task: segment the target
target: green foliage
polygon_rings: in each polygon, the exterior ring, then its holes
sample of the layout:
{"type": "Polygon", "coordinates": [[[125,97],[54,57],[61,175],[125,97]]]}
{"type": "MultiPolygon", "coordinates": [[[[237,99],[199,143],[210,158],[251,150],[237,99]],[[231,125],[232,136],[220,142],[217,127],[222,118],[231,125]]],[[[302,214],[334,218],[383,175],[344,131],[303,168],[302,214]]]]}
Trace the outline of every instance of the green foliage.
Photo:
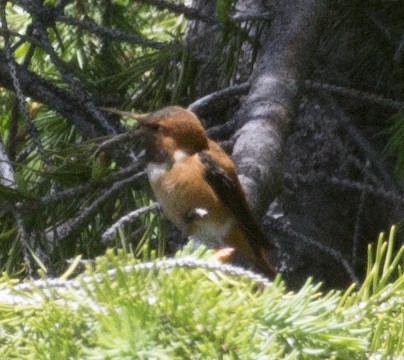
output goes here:
{"type": "MultiPolygon", "coordinates": [[[[102,254],[107,246],[99,241],[103,232],[124,215],[137,208],[150,203],[148,187],[142,180],[129,183],[112,194],[81,220],[84,213],[118,181],[127,178],[112,175],[128,165],[130,160],[121,155],[129,150],[137,151],[137,144],[121,153],[116,149],[93,157],[96,147],[103,139],[88,140],[70,120],[51,110],[48,106],[26,98],[26,104],[35,129],[27,124],[21,113],[13,115],[16,102],[12,91],[0,87],[0,138],[5,146],[15,172],[16,189],[0,186],[0,208],[0,270],[18,274],[24,267],[21,245],[21,226],[17,225],[13,209],[17,200],[21,209],[21,219],[31,243],[38,246],[32,251],[45,254],[48,261],[44,264],[56,272],[64,271],[64,259],[80,254],[87,258],[102,254]],[[80,220],[76,230],[60,238],[54,234],[75,220],[80,220]],[[81,185],[85,191],[76,191],[81,185]],[[111,175],[113,180],[105,181],[111,175]],[[58,199],[60,193],[66,194],[58,199]]],[[[184,16],[134,1],[124,0],[106,1],[93,0],[89,1],[69,1],[63,8],[64,16],[79,20],[88,20],[107,28],[161,42],[171,46],[159,48],[148,47],[136,43],[99,36],[78,26],[59,21],[47,28],[49,40],[60,62],[59,66],[53,62],[48,50],[31,43],[30,37],[10,36],[14,59],[20,64],[26,63],[29,70],[75,96],[77,92],[66,79],[67,73],[77,80],[84,93],[89,95],[100,106],[114,106],[139,112],[152,110],[166,105],[191,102],[195,95],[195,59],[189,49],[194,45],[184,46],[184,38],[187,21],[184,16]],[[60,66],[64,66],[65,74],[60,71],[60,66]]],[[[220,86],[226,86],[235,81],[239,52],[244,41],[250,41],[245,31],[227,22],[228,13],[234,1],[218,1],[218,17],[225,23],[221,29],[215,59],[209,66],[220,69],[220,86]]],[[[163,248],[160,216],[148,215],[122,227],[109,245],[135,249],[139,238],[163,248]],[[133,236],[146,223],[146,234],[133,236]]],[[[22,6],[7,2],[6,16],[9,29],[24,35],[34,19],[22,6]]],[[[55,6],[59,2],[47,0],[47,6],[55,6]]],[[[0,48],[4,49],[4,38],[0,35],[0,48]]],[[[127,126],[123,120],[116,120],[127,126]]]]}
{"type": "MultiPolygon", "coordinates": [[[[381,236],[376,249],[369,248],[368,272],[361,289],[349,288],[345,293],[332,291],[324,295],[309,279],[297,293],[287,292],[280,277],[267,286],[261,286],[248,276],[236,277],[220,270],[214,271],[201,267],[191,269],[178,266],[164,268],[163,263],[157,261],[152,269],[142,269],[131,255],[121,251],[116,254],[109,251],[105,257],[98,258],[93,269],[88,268],[81,277],[81,288],[60,285],[53,288],[38,286],[15,293],[26,298],[25,304],[11,305],[4,300],[0,303],[0,350],[7,358],[22,359],[64,359],[71,358],[104,359],[364,359],[375,353],[385,359],[391,356],[403,356],[404,330],[403,302],[404,296],[404,275],[403,271],[404,247],[396,251],[393,229],[388,240],[381,236]]],[[[4,276],[0,283],[0,294],[16,283],[4,276]]],[[[193,256],[208,260],[211,253],[199,249],[193,256]]],[[[187,250],[178,257],[190,255],[187,250]]]]}
{"type": "Polygon", "coordinates": [[[384,156],[391,156],[396,159],[394,168],[396,176],[400,180],[404,179],[404,113],[397,113],[392,119],[393,124],[386,133],[388,134],[390,138],[384,150],[384,156]]]}
{"type": "Polygon", "coordinates": [[[228,21],[229,19],[230,11],[235,2],[234,0],[218,0],[216,3],[216,13],[220,21],[224,23],[228,21]]]}

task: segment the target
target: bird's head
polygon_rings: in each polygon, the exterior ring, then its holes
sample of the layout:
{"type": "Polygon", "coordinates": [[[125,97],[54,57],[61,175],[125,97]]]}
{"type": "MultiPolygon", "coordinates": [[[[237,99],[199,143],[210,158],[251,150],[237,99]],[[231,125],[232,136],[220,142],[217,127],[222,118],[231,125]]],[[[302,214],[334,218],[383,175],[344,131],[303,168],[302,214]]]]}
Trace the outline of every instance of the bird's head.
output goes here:
{"type": "Polygon", "coordinates": [[[149,114],[139,119],[138,126],[136,132],[143,138],[146,151],[146,160],[149,162],[163,162],[169,160],[174,160],[180,154],[191,155],[204,150],[208,149],[208,139],[204,129],[201,123],[193,113],[181,107],[174,106],[164,108],[160,110],[149,114]]]}

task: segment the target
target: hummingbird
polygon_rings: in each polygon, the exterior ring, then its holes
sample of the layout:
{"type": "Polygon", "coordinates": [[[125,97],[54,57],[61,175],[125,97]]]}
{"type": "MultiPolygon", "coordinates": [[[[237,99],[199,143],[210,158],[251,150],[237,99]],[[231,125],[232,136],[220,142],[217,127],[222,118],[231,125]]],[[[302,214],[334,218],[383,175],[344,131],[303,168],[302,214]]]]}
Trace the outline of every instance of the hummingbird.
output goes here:
{"type": "Polygon", "coordinates": [[[227,153],[214,141],[209,138],[201,122],[195,114],[179,106],[171,106],[140,116],[120,111],[110,111],[138,119],[138,123],[134,133],[141,138],[145,149],[146,170],[151,188],[165,215],[184,235],[195,242],[216,250],[217,258],[223,262],[228,262],[237,254],[249,260],[255,270],[272,277],[275,272],[268,258],[274,246],[264,235],[250,208],[238,177],[235,165],[227,153]]]}

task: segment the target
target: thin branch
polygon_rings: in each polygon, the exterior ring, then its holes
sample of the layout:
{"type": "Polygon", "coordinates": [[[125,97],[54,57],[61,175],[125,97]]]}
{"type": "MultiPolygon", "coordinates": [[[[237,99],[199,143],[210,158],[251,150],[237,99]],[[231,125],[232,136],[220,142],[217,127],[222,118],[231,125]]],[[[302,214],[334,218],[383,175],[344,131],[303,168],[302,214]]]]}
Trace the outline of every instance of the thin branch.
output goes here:
{"type": "MultiPolygon", "coordinates": [[[[16,205],[12,210],[17,225],[18,231],[18,237],[21,250],[25,264],[27,268],[27,272],[30,277],[34,276],[34,262],[30,252],[30,248],[32,249],[30,242],[31,240],[29,235],[26,230],[26,228],[21,212],[16,205]]],[[[0,184],[8,187],[12,189],[16,189],[15,177],[14,170],[9,159],[4,147],[1,137],[0,138],[0,184]]]]}
{"type": "Polygon", "coordinates": [[[141,3],[155,6],[158,10],[168,10],[176,14],[180,14],[184,15],[187,19],[194,20],[198,20],[203,21],[210,24],[218,24],[218,20],[215,18],[201,14],[201,12],[194,8],[180,4],[176,4],[162,0],[136,0],[141,3]]]}
{"type": "Polygon", "coordinates": [[[144,47],[156,48],[157,49],[171,48],[175,46],[174,44],[160,42],[153,40],[146,39],[138,35],[125,33],[117,29],[114,29],[103,26],[96,23],[92,20],[83,20],[79,19],[69,16],[61,15],[57,17],[57,21],[70,25],[73,25],[88,31],[101,37],[107,37],[114,40],[118,40],[138,44],[144,47]]]}
{"type": "Polygon", "coordinates": [[[86,93],[86,92],[78,81],[74,77],[72,72],[66,62],[59,57],[53,47],[45,27],[41,22],[36,29],[42,43],[52,62],[64,80],[74,92],[78,101],[77,105],[82,106],[91,117],[91,118],[95,120],[99,126],[109,134],[117,134],[117,129],[110,125],[104,114],[95,107],[94,100],[91,94],[86,93]]]}
{"type": "MultiPolygon", "coordinates": [[[[73,94],[59,88],[50,82],[20,65],[15,65],[16,72],[20,80],[20,85],[23,93],[36,101],[46,104],[50,109],[54,110],[62,115],[76,126],[81,132],[90,137],[95,137],[100,134],[96,127],[89,120],[89,114],[80,107],[77,106],[77,100],[73,94]]],[[[7,64],[4,52],[0,48],[0,85],[10,90],[14,90],[12,81],[7,64]]]]}
{"type": "MultiPolygon", "coordinates": [[[[316,183],[325,183],[338,187],[336,188],[354,190],[381,197],[388,200],[395,202],[404,203],[404,196],[394,191],[386,190],[382,188],[377,188],[369,184],[364,184],[360,182],[353,181],[349,179],[342,179],[335,176],[330,176],[324,172],[318,171],[312,171],[306,174],[293,174],[294,178],[299,182],[312,185],[316,183]]],[[[289,174],[285,174],[285,179],[293,181],[293,177],[289,174]]]]}
{"type": "Polygon", "coordinates": [[[273,13],[268,13],[270,12],[264,13],[242,13],[238,12],[238,13],[229,17],[232,22],[239,23],[249,21],[270,21],[273,19],[274,15],[273,13]]]}
{"type": "MultiPolygon", "coordinates": [[[[39,136],[39,133],[30,116],[23,92],[21,88],[21,82],[16,69],[16,63],[12,55],[10,44],[10,39],[8,31],[8,25],[6,17],[5,4],[0,7],[0,19],[2,26],[6,32],[3,36],[5,45],[5,58],[6,64],[8,68],[12,83],[15,91],[16,97],[20,111],[27,124],[28,130],[35,145],[43,161],[47,164],[49,164],[49,160],[46,154],[41,140],[39,136]]],[[[23,64],[26,65],[26,61],[29,62],[33,54],[32,49],[27,55],[23,64]]]]}
{"type": "Polygon", "coordinates": [[[138,218],[142,215],[148,214],[158,209],[160,209],[160,205],[157,203],[150,204],[152,205],[142,207],[131,212],[127,214],[122,217],[105,231],[102,235],[102,242],[106,242],[110,240],[119,227],[123,226],[125,223],[130,222],[138,218]]]}
{"type": "MultiPolygon", "coordinates": [[[[352,252],[352,260],[353,266],[356,266],[358,257],[358,253],[360,238],[360,234],[363,221],[363,217],[365,208],[365,203],[367,195],[363,190],[360,194],[359,204],[358,205],[356,213],[354,231],[353,241],[352,252]]],[[[366,179],[365,177],[365,181],[366,183],[366,179]]]]}
{"type": "Polygon", "coordinates": [[[371,169],[367,164],[363,164],[359,159],[351,154],[347,154],[347,160],[353,164],[357,169],[361,171],[364,176],[366,176],[367,180],[371,182],[373,182],[374,185],[379,187],[383,187],[384,185],[380,179],[375,175],[371,169]]]}
{"type": "Polygon", "coordinates": [[[375,168],[380,174],[386,186],[395,190],[397,190],[396,182],[395,181],[388,171],[384,162],[380,157],[379,153],[375,150],[373,146],[362,134],[356,126],[354,126],[345,113],[342,108],[336,105],[335,100],[330,98],[328,100],[328,104],[331,108],[332,112],[338,119],[340,124],[344,127],[351,138],[365,154],[366,156],[371,162],[375,168]]]}
{"type": "MultiPolygon", "coordinates": [[[[11,117],[9,126],[9,130],[10,136],[9,134],[8,150],[7,148],[11,161],[15,160],[16,154],[16,138],[18,130],[18,126],[19,104],[18,99],[15,99],[13,108],[11,113],[11,117]]],[[[23,64],[24,67],[28,67],[29,63],[30,63],[35,51],[35,45],[31,44],[24,59],[23,64]]]]}
{"type": "Polygon", "coordinates": [[[133,163],[127,167],[113,173],[103,178],[96,182],[92,182],[75,186],[59,192],[55,194],[50,194],[46,195],[39,200],[40,203],[44,205],[55,202],[59,202],[65,199],[73,196],[77,196],[85,193],[94,188],[99,188],[110,184],[118,180],[123,179],[132,174],[136,171],[136,175],[141,174],[145,175],[145,172],[139,172],[143,165],[140,161],[136,163],[133,163]]]}
{"type": "Polygon", "coordinates": [[[39,305],[48,299],[63,299],[67,306],[72,306],[74,310],[80,305],[85,304],[95,311],[100,312],[105,310],[102,305],[88,299],[88,295],[84,290],[83,283],[88,290],[93,289],[94,281],[102,283],[107,278],[111,279],[115,278],[120,270],[126,273],[135,272],[168,271],[176,268],[191,269],[201,269],[205,271],[216,273],[221,273],[231,277],[248,280],[254,282],[258,285],[265,287],[272,286],[274,283],[261,275],[249,270],[236,266],[228,264],[219,264],[216,262],[210,262],[190,256],[180,258],[162,259],[125,266],[123,269],[112,269],[107,271],[106,274],[97,273],[89,276],[87,274],[80,279],[47,278],[29,282],[23,282],[14,286],[0,289],[0,296],[2,304],[19,305],[39,305]],[[43,296],[35,296],[36,290],[40,289],[43,296]],[[69,300],[65,300],[67,292],[70,294],[69,300]],[[74,299],[75,295],[80,299],[77,303],[74,299]]]}
{"type": "MultiPolygon", "coordinates": [[[[209,137],[214,138],[225,137],[233,133],[236,129],[237,119],[234,117],[227,121],[226,123],[210,127],[206,131],[209,137]]],[[[232,141],[233,145],[234,143],[235,139],[231,139],[227,141],[232,141]]]]}
{"type": "Polygon", "coordinates": [[[239,96],[244,95],[250,90],[251,84],[247,82],[240,84],[236,85],[223,89],[217,91],[213,93],[207,95],[199,99],[192,103],[188,106],[188,110],[195,112],[199,111],[205,107],[210,106],[212,102],[216,102],[221,100],[224,98],[239,96]]]}
{"type": "MultiPolygon", "coordinates": [[[[95,213],[100,206],[101,206],[119,191],[124,187],[136,181],[140,178],[144,176],[144,171],[139,173],[135,174],[128,178],[114,183],[109,190],[106,191],[94,201],[91,205],[87,207],[82,209],[79,215],[74,218],[68,220],[56,229],[56,233],[59,241],[65,239],[71,235],[84,223],[95,213]]],[[[50,233],[47,234],[51,237],[50,233]]]]}
{"type": "Polygon", "coordinates": [[[363,101],[391,108],[402,111],[404,110],[404,102],[399,101],[376,94],[355,89],[347,87],[340,86],[333,84],[323,83],[318,81],[306,80],[305,83],[305,88],[310,89],[324,91],[357,99],[363,101]]]}
{"type": "Polygon", "coordinates": [[[341,252],[335,249],[325,245],[309,237],[297,232],[291,228],[291,226],[273,218],[265,217],[264,222],[271,228],[276,231],[282,232],[288,236],[296,239],[300,242],[303,242],[309,245],[318,249],[328,255],[334,259],[343,266],[347,273],[357,286],[360,286],[360,281],[354,269],[348,260],[345,259],[341,252]]]}

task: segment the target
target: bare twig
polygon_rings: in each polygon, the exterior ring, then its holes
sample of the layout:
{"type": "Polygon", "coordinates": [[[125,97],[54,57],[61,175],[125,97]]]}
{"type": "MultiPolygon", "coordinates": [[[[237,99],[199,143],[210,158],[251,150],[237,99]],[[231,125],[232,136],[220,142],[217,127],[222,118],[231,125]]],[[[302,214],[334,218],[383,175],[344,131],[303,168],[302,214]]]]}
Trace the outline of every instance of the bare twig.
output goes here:
{"type": "MultiPolygon", "coordinates": [[[[106,186],[118,180],[124,179],[129,175],[133,174],[134,172],[139,173],[140,169],[142,168],[143,164],[139,162],[133,163],[127,167],[113,173],[103,178],[96,182],[92,182],[75,186],[55,194],[50,194],[46,195],[40,199],[40,203],[45,205],[50,203],[55,202],[61,201],[69,197],[76,196],[85,193],[91,189],[106,186]]],[[[146,175],[143,171],[141,174],[146,175]]]]}
{"type": "MultiPolygon", "coordinates": [[[[16,140],[18,129],[18,124],[19,104],[18,99],[15,99],[13,108],[11,111],[11,116],[9,128],[10,134],[10,139],[7,150],[11,160],[15,160],[16,154],[16,140]]],[[[31,60],[34,55],[35,50],[35,46],[31,43],[26,54],[22,65],[27,68],[31,60]]]]}
{"type": "Polygon", "coordinates": [[[366,156],[377,170],[383,179],[383,181],[387,187],[392,189],[397,190],[396,182],[395,181],[388,171],[384,162],[380,157],[380,156],[369,141],[364,137],[357,127],[353,125],[341,107],[337,106],[333,99],[329,99],[328,104],[331,108],[332,112],[338,119],[340,124],[344,127],[351,138],[365,154],[366,156]]]}
{"type": "Polygon", "coordinates": [[[351,154],[347,154],[347,160],[353,164],[357,169],[361,171],[363,175],[367,178],[369,182],[372,182],[375,186],[382,187],[384,186],[383,182],[378,178],[367,164],[363,164],[359,159],[351,154]]]}
{"type": "Polygon", "coordinates": [[[157,49],[168,48],[172,48],[176,45],[173,44],[165,43],[147,39],[135,34],[131,34],[125,33],[117,29],[114,29],[99,25],[95,22],[91,20],[83,20],[79,19],[69,16],[63,15],[57,16],[57,21],[59,21],[69,25],[73,25],[88,31],[97,35],[101,37],[108,37],[114,40],[118,40],[138,44],[144,47],[157,48],[157,49]]]}
{"type": "MultiPolygon", "coordinates": [[[[32,249],[30,242],[30,237],[26,230],[25,224],[21,212],[16,205],[12,210],[15,219],[17,224],[19,241],[23,257],[25,263],[27,268],[27,272],[29,276],[34,276],[34,261],[30,253],[30,248],[32,249]]],[[[9,159],[4,147],[1,137],[0,138],[0,184],[8,187],[12,189],[16,189],[14,170],[9,159]]]]}
{"type": "MultiPolygon", "coordinates": [[[[358,253],[360,238],[361,227],[363,222],[363,218],[365,207],[365,203],[367,195],[365,191],[362,191],[360,194],[359,204],[358,205],[356,213],[354,231],[353,241],[352,252],[352,260],[353,266],[356,266],[358,257],[358,253]]],[[[366,182],[366,177],[365,180],[366,182]]]]}
{"type": "Polygon", "coordinates": [[[230,16],[230,20],[233,22],[238,23],[249,21],[269,21],[273,19],[274,14],[269,12],[265,13],[242,13],[238,13],[230,16]]]}
{"type": "MultiPolygon", "coordinates": [[[[72,234],[88,219],[96,212],[98,208],[104,204],[107,200],[113,196],[124,187],[144,176],[144,172],[140,172],[135,174],[128,178],[114,183],[109,190],[106,191],[100,196],[89,206],[81,210],[80,214],[74,218],[68,220],[57,228],[56,231],[59,241],[60,241],[68,237],[72,234]]],[[[51,236],[50,231],[47,235],[51,236]]]]}
{"type": "Polygon", "coordinates": [[[305,83],[305,87],[309,89],[319,90],[324,91],[357,99],[363,101],[391,108],[398,110],[404,110],[404,102],[399,101],[376,94],[355,89],[347,87],[339,86],[334,84],[330,84],[324,83],[318,81],[306,80],[305,83]]]}
{"type": "Polygon", "coordinates": [[[204,22],[212,24],[219,24],[217,19],[203,14],[196,9],[185,5],[172,3],[173,2],[169,2],[162,0],[137,0],[138,2],[146,4],[155,6],[158,10],[168,10],[174,13],[179,14],[183,14],[187,19],[204,21],[204,22]]]}
{"type": "MultiPolygon", "coordinates": [[[[310,184],[319,183],[326,183],[337,187],[341,189],[348,189],[366,193],[381,197],[388,200],[396,202],[404,203],[404,196],[394,191],[385,190],[384,188],[378,188],[369,184],[364,184],[360,182],[353,181],[349,179],[342,179],[335,176],[330,176],[324,172],[318,171],[312,171],[304,175],[300,174],[294,174],[295,179],[299,182],[310,184]]],[[[293,181],[293,178],[288,174],[284,174],[285,178],[293,181]]]]}
{"type": "Polygon", "coordinates": [[[127,214],[122,217],[105,231],[102,235],[102,242],[107,242],[111,238],[118,228],[125,224],[125,223],[130,222],[138,218],[142,215],[144,215],[154,211],[160,208],[160,205],[157,203],[153,203],[153,204],[139,208],[127,214]]]}
{"type": "Polygon", "coordinates": [[[275,230],[283,233],[298,240],[318,249],[331,257],[341,264],[346,271],[350,277],[353,282],[358,286],[360,285],[360,281],[353,267],[347,259],[345,259],[341,252],[335,249],[321,243],[310,237],[304,235],[295,231],[287,224],[279,220],[273,219],[275,218],[266,217],[265,220],[269,227],[275,230]]]}
{"type": "Polygon", "coordinates": [[[122,117],[126,117],[131,118],[136,120],[141,119],[147,116],[148,114],[149,113],[145,113],[139,114],[141,113],[135,113],[127,111],[120,110],[115,108],[107,107],[99,107],[100,110],[110,113],[122,116],[122,117]]]}
{"type": "Polygon", "coordinates": [[[214,102],[218,101],[224,98],[238,96],[246,94],[250,88],[251,84],[247,82],[240,84],[236,85],[223,89],[217,91],[213,93],[207,95],[190,104],[187,109],[194,112],[200,111],[203,108],[210,105],[213,101],[214,102]]]}

